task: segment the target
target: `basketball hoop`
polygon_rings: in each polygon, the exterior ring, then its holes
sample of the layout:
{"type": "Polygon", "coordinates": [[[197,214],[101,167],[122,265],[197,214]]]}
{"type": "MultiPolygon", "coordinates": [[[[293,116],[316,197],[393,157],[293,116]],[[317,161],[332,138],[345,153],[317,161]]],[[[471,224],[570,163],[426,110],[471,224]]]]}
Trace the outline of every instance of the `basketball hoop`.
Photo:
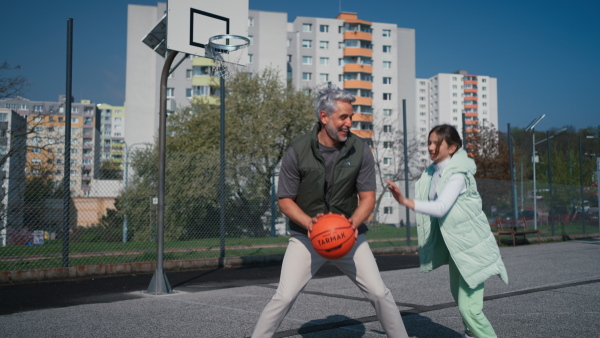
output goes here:
{"type": "Polygon", "coordinates": [[[230,78],[237,72],[241,58],[245,53],[240,51],[250,45],[250,40],[244,36],[226,34],[224,35],[216,35],[210,38],[206,48],[205,57],[210,58],[214,60],[214,65],[211,71],[211,76],[216,77],[230,78]]]}

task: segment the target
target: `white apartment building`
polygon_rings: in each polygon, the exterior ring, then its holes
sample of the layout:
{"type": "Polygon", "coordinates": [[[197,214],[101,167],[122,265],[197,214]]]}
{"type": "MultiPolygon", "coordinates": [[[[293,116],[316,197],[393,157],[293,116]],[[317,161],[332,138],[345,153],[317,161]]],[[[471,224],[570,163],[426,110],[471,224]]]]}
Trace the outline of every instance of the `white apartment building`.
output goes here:
{"type": "Polygon", "coordinates": [[[429,164],[428,154],[426,150],[427,136],[432,127],[441,124],[451,124],[458,130],[469,153],[476,154],[477,146],[471,142],[470,137],[481,128],[489,128],[498,129],[498,110],[497,79],[489,76],[471,74],[464,70],[459,70],[453,73],[439,73],[427,79],[416,79],[417,129],[420,152],[420,161],[425,164],[429,164]]]}
{"type": "MultiPolygon", "coordinates": [[[[340,13],[336,18],[296,17],[289,23],[287,13],[249,10],[248,25],[248,36],[251,41],[248,51],[248,71],[257,72],[267,66],[279,70],[282,77],[298,88],[310,91],[320,84],[330,82],[353,93],[356,97],[353,131],[370,142],[378,164],[378,199],[380,203],[374,221],[395,225],[406,222],[406,213],[385,190],[380,181],[393,178],[404,191],[404,179],[403,132],[407,130],[408,143],[417,154],[417,162],[410,162],[411,177],[415,177],[429,162],[426,151],[426,135],[433,126],[442,123],[454,124],[462,132],[464,114],[470,132],[484,125],[497,127],[497,96],[496,79],[488,76],[467,74],[463,71],[452,74],[438,74],[428,79],[416,79],[415,31],[392,24],[366,21],[356,13],[340,13]],[[403,122],[403,102],[406,106],[406,130],[403,122]]],[[[127,144],[153,142],[158,130],[159,92],[159,79],[164,59],[140,41],[164,15],[167,4],[159,3],[155,6],[128,5],[126,108],[128,120],[136,122],[126,124],[125,139],[127,144]]],[[[183,61],[168,79],[168,109],[172,110],[189,105],[191,98],[198,96],[216,97],[211,93],[209,71],[213,61],[198,57],[189,57],[183,61]]],[[[410,218],[413,225],[415,218],[413,213],[410,218]]]]}

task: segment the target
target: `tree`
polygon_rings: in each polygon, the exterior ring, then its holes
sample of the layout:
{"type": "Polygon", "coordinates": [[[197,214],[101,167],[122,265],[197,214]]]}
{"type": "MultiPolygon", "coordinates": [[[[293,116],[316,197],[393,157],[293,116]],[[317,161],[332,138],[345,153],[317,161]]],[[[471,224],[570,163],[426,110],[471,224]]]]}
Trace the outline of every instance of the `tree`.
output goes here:
{"type": "MultiPolygon", "coordinates": [[[[239,73],[226,81],[226,147],[226,231],[231,236],[265,236],[269,233],[266,225],[270,219],[271,195],[271,180],[291,140],[312,128],[315,118],[310,97],[281,81],[277,72],[271,69],[266,69],[258,74],[239,73]]],[[[174,112],[168,119],[165,228],[165,238],[187,239],[219,236],[219,191],[220,107],[211,99],[195,98],[190,106],[174,112]]],[[[121,197],[131,225],[135,228],[137,238],[145,238],[154,225],[152,220],[153,206],[147,202],[156,194],[157,160],[156,148],[136,152],[131,164],[135,173],[130,187],[121,197]]]]}
{"type": "MultiPolygon", "coordinates": [[[[8,76],[0,75],[0,99],[13,97],[21,95],[28,84],[27,79],[23,76],[19,75],[15,76],[8,76]]],[[[10,71],[15,70],[20,70],[20,66],[11,67],[7,61],[3,61],[5,62],[0,63],[0,72],[10,71]]]]}
{"type": "MultiPolygon", "coordinates": [[[[387,223],[386,218],[380,218],[381,212],[381,203],[383,195],[387,192],[387,187],[386,180],[395,181],[404,181],[405,177],[405,173],[404,169],[407,162],[404,156],[404,134],[400,129],[399,124],[394,122],[391,118],[384,118],[377,122],[376,131],[373,136],[373,154],[376,168],[377,182],[379,185],[377,192],[375,207],[373,213],[375,222],[380,223],[387,223]]],[[[407,146],[409,173],[409,182],[419,177],[426,165],[419,162],[418,154],[419,146],[416,139],[412,138],[408,140],[407,146]]]]}
{"type": "Polygon", "coordinates": [[[113,160],[105,160],[101,162],[100,169],[100,174],[99,179],[110,180],[122,180],[123,172],[119,163],[113,160]]]}
{"type": "MultiPolygon", "coordinates": [[[[482,207],[484,211],[490,211],[492,206],[496,206],[499,210],[509,211],[511,203],[510,166],[509,149],[500,132],[495,129],[493,125],[490,127],[484,127],[476,134],[474,142],[479,145],[477,155],[473,157],[477,167],[475,177],[477,182],[478,190],[482,199],[482,207]]],[[[513,158],[519,158],[517,152],[513,158]]],[[[516,161],[513,161],[513,165],[516,165],[516,161]]]]}

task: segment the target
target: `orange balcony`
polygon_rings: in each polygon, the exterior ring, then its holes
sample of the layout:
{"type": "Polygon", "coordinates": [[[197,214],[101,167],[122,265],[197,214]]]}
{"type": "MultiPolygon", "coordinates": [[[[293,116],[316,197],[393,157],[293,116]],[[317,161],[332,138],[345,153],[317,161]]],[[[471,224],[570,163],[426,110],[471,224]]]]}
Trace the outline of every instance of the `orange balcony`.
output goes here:
{"type": "Polygon", "coordinates": [[[344,39],[354,39],[372,41],[372,33],[370,33],[359,31],[348,31],[344,33],[344,39]]]}
{"type": "Polygon", "coordinates": [[[475,80],[465,80],[464,83],[465,84],[477,85],[477,81],[475,80]]]}
{"type": "Polygon", "coordinates": [[[372,57],[373,53],[372,49],[360,48],[345,48],[344,51],[344,56],[359,56],[372,57]]]}
{"type": "Polygon", "coordinates": [[[474,104],[476,105],[464,105],[464,108],[467,109],[477,109],[478,107],[478,105],[474,104]]]}
{"type": "Polygon", "coordinates": [[[352,132],[353,134],[362,138],[368,139],[372,139],[373,133],[371,130],[352,130],[352,132]]]}
{"type": "Polygon", "coordinates": [[[470,125],[477,125],[478,123],[478,121],[472,120],[467,120],[466,119],[465,124],[470,125]]]}
{"type": "Polygon", "coordinates": [[[469,113],[465,113],[465,116],[468,117],[478,117],[478,113],[470,112],[469,113]]]}
{"type": "Polygon", "coordinates": [[[352,120],[354,121],[365,122],[371,122],[373,121],[373,117],[372,115],[357,113],[356,112],[353,116],[352,120]]]}
{"type": "Polygon", "coordinates": [[[464,89],[464,92],[467,93],[477,93],[477,89],[475,88],[467,88],[469,89],[464,89]]]}
{"type": "Polygon", "coordinates": [[[345,72],[357,72],[368,73],[372,73],[372,67],[371,65],[351,64],[345,64],[343,70],[345,72]]]}
{"type": "Polygon", "coordinates": [[[478,145],[472,144],[467,144],[465,147],[468,149],[477,149],[479,148],[478,145]]]}
{"type": "Polygon", "coordinates": [[[373,85],[373,83],[369,81],[355,80],[346,80],[348,81],[344,81],[344,89],[355,89],[353,88],[360,89],[372,89],[373,85]]]}
{"type": "Polygon", "coordinates": [[[470,133],[479,133],[479,130],[475,128],[470,128],[465,130],[467,131],[465,132],[470,133]]]}
{"type": "Polygon", "coordinates": [[[463,99],[466,100],[476,101],[479,99],[475,96],[468,96],[463,99]]]}
{"type": "Polygon", "coordinates": [[[373,99],[368,97],[360,97],[356,96],[355,98],[356,98],[355,102],[352,104],[357,105],[363,105],[372,106],[373,99]]]}

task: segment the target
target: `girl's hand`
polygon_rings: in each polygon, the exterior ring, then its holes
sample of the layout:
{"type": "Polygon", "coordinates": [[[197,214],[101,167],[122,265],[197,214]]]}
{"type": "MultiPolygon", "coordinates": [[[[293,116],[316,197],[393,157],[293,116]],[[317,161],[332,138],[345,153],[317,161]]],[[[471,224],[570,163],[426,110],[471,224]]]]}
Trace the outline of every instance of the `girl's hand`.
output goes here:
{"type": "Polygon", "coordinates": [[[394,182],[387,180],[384,182],[388,185],[388,189],[399,204],[404,205],[405,205],[404,201],[405,199],[400,190],[394,182]]]}

